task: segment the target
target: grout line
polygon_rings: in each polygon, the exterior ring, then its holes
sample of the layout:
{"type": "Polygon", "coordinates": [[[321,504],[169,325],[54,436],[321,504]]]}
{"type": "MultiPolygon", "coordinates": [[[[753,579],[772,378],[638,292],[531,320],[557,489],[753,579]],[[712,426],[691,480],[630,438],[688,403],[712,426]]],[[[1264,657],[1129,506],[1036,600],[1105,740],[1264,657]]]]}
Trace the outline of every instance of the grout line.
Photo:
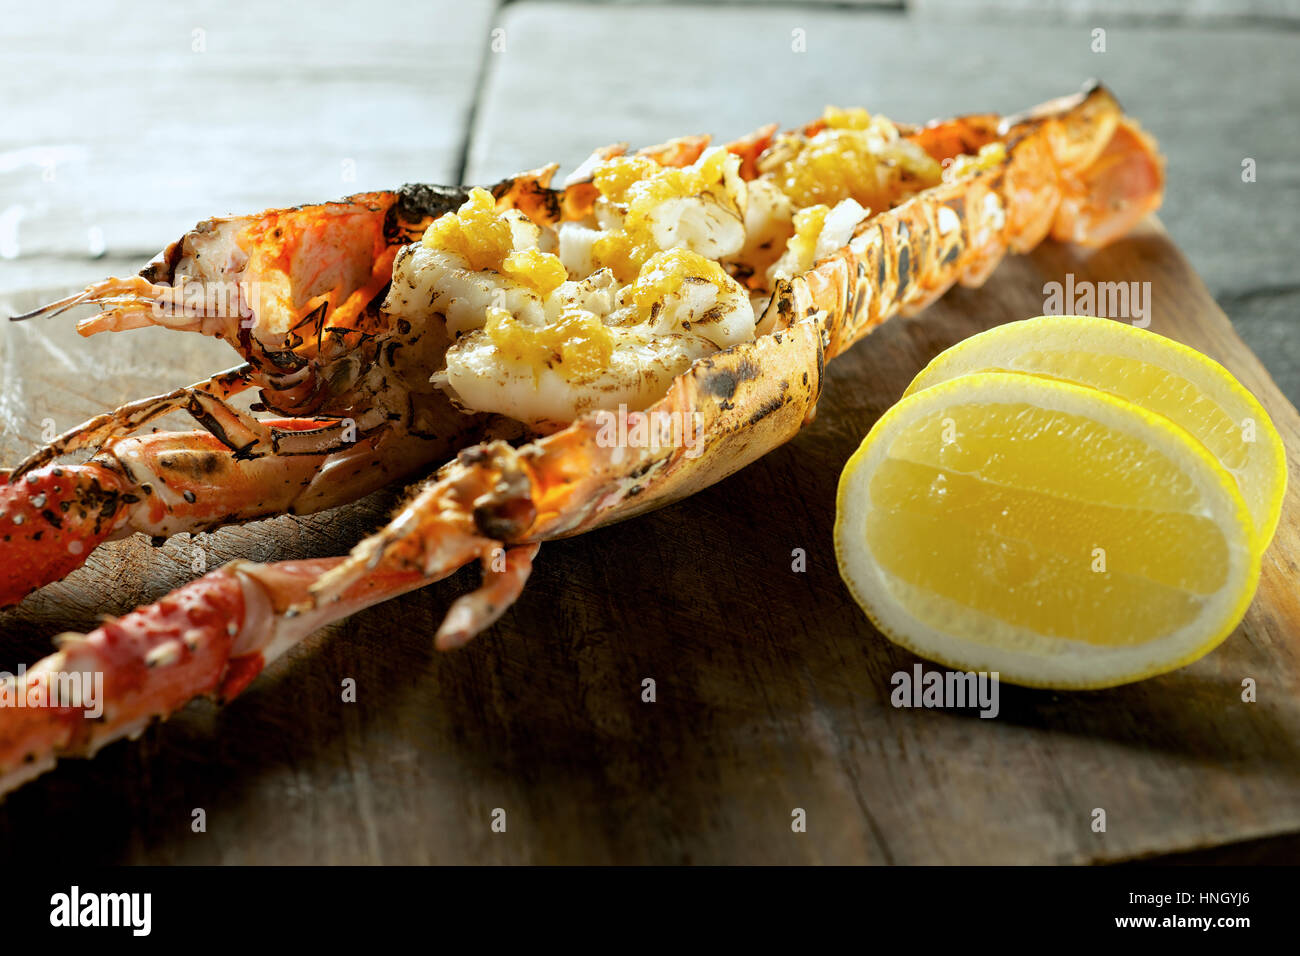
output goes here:
{"type": "Polygon", "coordinates": [[[483,52],[475,77],[473,92],[465,119],[464,132],[458,152],[453,182],[447,185],[459,186],[465,184],[466,174],[471,146],[473,141],[479,108],[485,90],[492,57],[491,42],[492,31],[500,25],[500,16],[504,8],[509,4],[509,0],[497,0],[488,23],[488,34],[483,40],[483,52]]]}

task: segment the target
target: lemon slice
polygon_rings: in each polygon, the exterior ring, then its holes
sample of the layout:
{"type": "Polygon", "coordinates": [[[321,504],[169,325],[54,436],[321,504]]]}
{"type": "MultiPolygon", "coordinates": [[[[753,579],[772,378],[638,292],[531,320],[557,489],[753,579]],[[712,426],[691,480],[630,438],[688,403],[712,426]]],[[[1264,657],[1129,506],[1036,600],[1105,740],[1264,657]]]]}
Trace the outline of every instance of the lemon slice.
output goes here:
{"type": "Polygon", "coordinates": [[[1234,479],[1199,442],[1169,420],[1098,390],[1025,374],[978,373],[926,388],[903,399],[878,421],[843,470],[838,490],[835,546],[842,576],[858,602],[886,637],[922,656],[955,668],[997,672],[1010,683],[1053,688],[1099,688],[1134,681],[1186,665],[1218,645],[1238,624],[1252,598],[1260,571],[1251,518],[1234,479]]]}
{"type": "Polygon", "coordinates": [[[1225,368],[1195,350],[1157,334],[1115,320],[1075,316],[1051,316],[1010,323],[972,337],[943,352],[916,377],[905,395],[972,372],[1001,370],[1035,374],[1097,388],[1167,417],[1201,442],[1236,481],[1251,512],[1257,549],[1266,550],[1279,521],[1287,479],[1285,451],[1280,437],[1263,407],[1225,368]]]}

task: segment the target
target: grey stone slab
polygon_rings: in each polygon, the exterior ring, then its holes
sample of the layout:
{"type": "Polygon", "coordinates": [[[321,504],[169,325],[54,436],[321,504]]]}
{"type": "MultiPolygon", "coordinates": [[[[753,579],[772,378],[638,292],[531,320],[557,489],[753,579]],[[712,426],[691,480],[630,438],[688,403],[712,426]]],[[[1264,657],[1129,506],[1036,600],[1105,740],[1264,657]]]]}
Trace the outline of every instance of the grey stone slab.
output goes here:
{"type": "Polygon", "coordinates": [[[149,255],[199,220],[218,214],[332,199],[363,190],[455,178],[494,3],[447,0],[425,3],[378,2],[302,7],[237,0],[194,7],[172,3],[113,4],[80,0],[0,18],[0,101],[6,122],[0,133],[0,259],[20,265],[44,256],[149,255]]]}
{"type": "Polygon", "coordinates": [[[1232,320],[1239,334],[1264,363],[1281,389],[1295,405],[1300,403],[1300,334],[1300,287],[1286,289],[1261,289],[1242,295],[1229,294],[1218,296],[1219,304],[1232,320]]]}
{"type": "MultiPolygon", "coordinates": [[[[903,121],[986,110],[1013,111],[1074,89],[1089,77],[1100,77],[1158,139],[1169,160],[1168,192],[1160,217],[1217,296],[1291,284],[1300,236],[1300,162],[1295,151],[1300,138],[1300,72],[1293,67],[1300,50],[1300,33],[1276,29],[1115,24],[1106,27],[1106,52],[1094,54],[1092,28],[1088,23],[996,22],[840,9],[622,6],[615,8],[529,2],[503,10],[504,49],[489,56],[484,94],[476,114],[467,179],[484,182],[555,159],[571,168],[598,145],[621,140],[643,145],[686,133],[707,132],[729,139],[771,120],[793,125],[815,117],[826,103],[862,105],[903,121]],[[1256,182],[1242,182],[1242,161],[1255,159],[1256,182]],[[807,52],[793,52],[792,43],[802,36],[807,52]]],[[[1294,381],[1296,371],[1279,352],[1262,357],[1283,381],[1294,381]]]]}

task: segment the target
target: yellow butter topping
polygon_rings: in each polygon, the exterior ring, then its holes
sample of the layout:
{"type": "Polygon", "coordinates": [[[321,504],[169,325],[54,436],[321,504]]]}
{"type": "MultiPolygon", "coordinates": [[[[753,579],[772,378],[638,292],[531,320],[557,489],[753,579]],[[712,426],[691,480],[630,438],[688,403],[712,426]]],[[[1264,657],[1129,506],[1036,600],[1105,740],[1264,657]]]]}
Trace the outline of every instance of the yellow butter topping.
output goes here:
{"type": "Polygon", "coordinates": [[[569,278],[565,268],[557,255],[532,249],[509,253],[502,262],[502,270],[506,275],[527,286],[544,298],[569,278]]]}
{"type": "Polygon", "coordinates": [[[596,240],[591,250],[597,267],[609,267],[620,282],[631,282],[637,277],[643,265],[660,250],[654,239],[650,218],[657,207],[670,200],[712,193],[726,202],[723,180],[730,163],[734,171],[739,159],[720,149],[704,156],[698,163],[688,167],[667,167],[643,156],[619,157],[600,164],[593,177],[594,183],[604,198],[626,209],[622,228],[609,231],[596,240]]]}
{"type": "Polygon", "coordinates": [[[504,258],[514,249],[510,224],[497,214],[495,198],[485,189],[474,188],[469,198],[455,213],[448,213],[435,220],[427,229],[422,240],[426,246],[441,248],[461,256],[472,270],[500,270],[504,258]]]}
{"type": "Polygon", "coordinates": [[[849,197],[875,212],[883,211],[910,194],[941,182],[941,165],[913,143],[901,139],[892,123],[883,117],[871,117],[863,109],[844,110],[828,107],[823,119],[828,126],[811,137],[793,136],[780,137],[773,152],[779,158],[768,172],[777,186],[799,206],[833,205],[849,197]]]}
{"type": "Polygon", "coordinates": [[[950,181],[981,171],[993,168],[1005,161],[1006,157],[1005,144],[998,142],[987,144],[981,148],[976,156],[965,154],[956,157],[953,162],[944,173],[945,178],[950,181]]]}
{"type": "Polygon", "coordinates": [[[567,376],[594,374],[607,367],[613,353],[613,337],[596,315],[584,310],[566,310],[557,322],[545,326],[535,327],[521,323],[508,311],[501,309],[489,309],[485,326],[488,336],[507,359],[529,365],[537,376],[545,368],[555,368],[567,376]]]}
{"type": "Polygon", "coordinates": [[[675,249],[657,253],[644,263],[631,292],[632,301],[637,307],[644,322],[650,318],[654,305],[681,288],[682,284],[689,279],[703,279],[711,283],[721,292],[727,287],[729,276],[717,262],[685,249],[675,249]]]}
{"type": "Polygon", "coordinates": [[[865,130],[871,127],[873,120],[868,111],[859,107],[845,109],[827,105],[822,118],[828,127],[835,129],[865,130]]]}
{"type": "Polygon", "coordinates": [[[500,272],[536,292],[544,298],[569,277],[558,256],[535,249],[515,250],[513,234],[509,220],[497,210],[496,201],[487,190],[474,188],[468,200],[455,212],[443,215],[429,226],[421,240],[426,246],[439,248],[459,255],[471,270],[479,271],[488,270],[500,272]]]}
{"type": "Polygon", "coordinates": [[[799,271],[804,271],[812,267],[816,258],[816,246],[831,207],[824,205],[816,205],[797,211],[794,216],[795,235],[791,239],[788,247],[798,255],[799,271]]]}

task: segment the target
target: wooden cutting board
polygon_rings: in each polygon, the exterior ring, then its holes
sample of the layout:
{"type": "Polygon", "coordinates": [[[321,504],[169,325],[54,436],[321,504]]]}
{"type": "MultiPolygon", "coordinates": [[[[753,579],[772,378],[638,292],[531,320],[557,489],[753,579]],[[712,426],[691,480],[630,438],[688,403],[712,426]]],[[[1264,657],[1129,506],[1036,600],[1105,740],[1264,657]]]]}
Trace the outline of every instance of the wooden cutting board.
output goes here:
{"type": "MultiPolygon", "coordinates": [[[[891,321],[832,365],[817,421],[793,442],[721,484],[665,511],[543,548],[524,598],[490,633],[454,655],[433,652],[431,636],[447,604],[474,584],[474,570],[331,627],[282,660],[226,709],[199,702],[134,743],[115,744],[91,762],[71,761],[11,796],[0,810],[0,842],[10,855],[111,862],[976,863],[1119,861],[1300,830],[1300,604],[1297,600],[1300,420],[1156,222],[1097,254],[1055,244],[1004,263],[983,290],[956,290],[916,319],[891,321]],[[889,706],[890,676],[918,662],[877,634],[841,586],[832,547],[835,484],[843,464],[876,419],[934,354],[981,329],[1043,312],[1045,282],[1150,281],[1151,328],[1221,360],[1266,406],[1290,450],[1291,488],[1254,603],[1238,631],[1210,657],[1173,674],[1109,691],[1062,694],[1003,686],[998,719],[980,720],[973,711],[900,710],[889,706]],[[341,702],[344,679],[357,681],[357,702],[341,702]],[[1256,681],[1257,701],[1242,701],[1243,679],[1256,681]],[[1095,808],[1106,810],[1106,832],[1092,831],[1095,808]],[[805,811],[807,832],[792,832],[795,809],[805,811]],[[642,701],[644,680],[655,680],[655,702],[642,701]],[[806,553],[806,571],[792,570],[794,549],[806,553]],[[193,832],[194,810],[204,810],[206,832],[193,832]]],[[[92,626],[98,613],[120,613],[189,579],[200,546],[209,566],[239,555],[263,560],[340,553],[381,521],[395,491],[326,515],[266,522],[155,548],[137,538],[102,547],[87,567],[0,616],[0,668],[42,657],[54,632],[92,626]]],[[[231,361],[219,344],[155,331],[80,341],[64,322],[4,327],[3,456],[13,462],[38,442],[44,418],[63,428],[112,404],[199,378],[231,361]]],[[[33,293],[0,306],[22,310],[43,296],[33,293]]]]}

